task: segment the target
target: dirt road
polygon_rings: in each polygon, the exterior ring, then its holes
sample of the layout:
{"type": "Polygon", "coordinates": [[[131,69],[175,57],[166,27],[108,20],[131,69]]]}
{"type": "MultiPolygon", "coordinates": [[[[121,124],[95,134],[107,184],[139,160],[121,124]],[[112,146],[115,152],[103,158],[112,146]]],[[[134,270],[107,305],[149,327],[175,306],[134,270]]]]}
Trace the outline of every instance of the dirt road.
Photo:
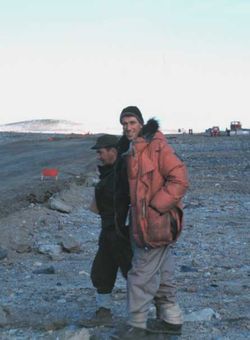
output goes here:
{"type": "Polygon", "coordinates": [[[0,144],[0,166],[1,170],[0,183],[0,216],[5,216],[9,213],[26,206],[30,203],[43,202],[53,193],[62,189],[66,183],[77,177],[80,180],[84,180],[85,176],[89,171],[93,171],[95,167],[95,152],[89,148],[94,144],[95,136],[73,135],[58,135],[11,133],[1,133],[0,144]],[[47,167],[57,168],[59,172],[58,182],[53,179],[41,181],[41,170],[47,167]]]}

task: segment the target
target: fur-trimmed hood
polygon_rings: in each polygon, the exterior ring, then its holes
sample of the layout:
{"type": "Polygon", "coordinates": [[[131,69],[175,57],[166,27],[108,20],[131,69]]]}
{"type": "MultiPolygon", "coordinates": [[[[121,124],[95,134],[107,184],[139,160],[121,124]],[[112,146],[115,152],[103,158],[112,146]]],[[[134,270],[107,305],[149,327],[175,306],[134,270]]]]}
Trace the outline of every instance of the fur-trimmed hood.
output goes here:
{"type": "MultiPolygon", "coordinates": [[[[159,122],[154,118],[150,118],[145,125],[143,125],[141,132],[139,136],[144,138],[147,142],[150,142],[153,138],[156,132],[158,131],[159,127],[159,122]]],[[[118,150],[119,154],[126,152],[128,150],[130,142],[129,141],[125,135],[123,135],[120,139],[118,143],[118,150]]]]}
{"type": "Polygon", "coordinates": [[[141,132],[140,136],[144,138],[148,141],[151,141],[154,136],[154,134],[158,131],[159,127],[159,122],[154,118],[152,118],[147,121],[147,122],[143,127],[141,131],[141,132]]]}

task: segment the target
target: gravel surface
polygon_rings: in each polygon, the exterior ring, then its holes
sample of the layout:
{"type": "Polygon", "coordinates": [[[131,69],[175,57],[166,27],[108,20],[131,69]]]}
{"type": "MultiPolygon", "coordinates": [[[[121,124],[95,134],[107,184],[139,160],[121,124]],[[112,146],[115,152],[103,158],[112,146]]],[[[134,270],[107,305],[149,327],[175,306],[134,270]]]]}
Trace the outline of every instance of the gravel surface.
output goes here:
{"type": "MultiPolygon", "coordinates": [[[[95,152],[89,149],[97,136],[56,136],[52,141],[48,135],[36,134],[16,134],[0,133],[0,165],[2,170],[0,203],[0,339],[109,339],[114,329],[124,324],[126,315],[126,284],[119,274],[113,294],[114,327],[98,327],[86,329],[81,327],[82,320],[90,318],[95,310],[95,291],[92,286],[89,275],[92,261],[96,250],[100,223],[99,217],[87,210],[93,194],[93,186],[97,178],[95,167],[95,152]],[[58,181],[52,179],[40,180],[41,168],[47,166],[59,167],[60,172],[58,181]],[[69,213],[51,209],[50,202],[52,198],[69,208],[69,213]]],[[[181,236],[174,249],[177,264],[176,271],[179,301],[185,315],[185,321],[182,336],[175,339],[237,340],[250,339],[249,314],[249,231],[250,187],[250,136],[212,137],[200,135],[172,135],[167,138],[189,169],[190,188],[185,198],[185,227],[181,236]]],[[[154,336],[149,339],[173,339],[173,337],[154,336]]],[[[150,315],[154,315],[153,306],[150,315]]]]}

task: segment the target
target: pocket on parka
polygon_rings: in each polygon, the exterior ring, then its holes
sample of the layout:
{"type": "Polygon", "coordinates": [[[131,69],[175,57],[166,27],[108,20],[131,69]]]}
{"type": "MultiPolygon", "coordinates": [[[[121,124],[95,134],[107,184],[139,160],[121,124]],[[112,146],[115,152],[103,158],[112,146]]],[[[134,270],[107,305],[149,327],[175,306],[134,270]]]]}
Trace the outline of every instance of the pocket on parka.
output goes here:
{"type": "Polygon", "coordinates": [[[171,229],[171,220],[169,212],[162,214],[158,213],[157,211],[150,207],[148,207],[147,212],[147,220],[148,224],[147,233],[147,239],[149,243],[152,242],[160,245],[170,243],[173,241],[173,237],[171,229]]]}
{"type": "Polygon", "coordinates": [[[181,231],[181,224],[182,214],[181,209],[177,208],[163,214],[158,213],[158,212],[149,206],[147,209],[147,220],[148,224],[147,233],[147,241],[153,245],[160,246],[165,244],[169,244],[175,241],[178,237],[181,231]]]}

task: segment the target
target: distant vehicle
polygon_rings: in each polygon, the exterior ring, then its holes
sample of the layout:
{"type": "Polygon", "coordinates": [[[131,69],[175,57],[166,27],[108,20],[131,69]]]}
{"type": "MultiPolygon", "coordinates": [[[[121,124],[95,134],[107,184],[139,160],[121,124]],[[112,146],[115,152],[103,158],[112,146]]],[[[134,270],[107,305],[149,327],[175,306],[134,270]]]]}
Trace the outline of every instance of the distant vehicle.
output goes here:
{"type": "Polygon", "coordinates": [[[241,122],[239,121],[232,121],[230,125],[230,130],[233,131],[241,130],[242,128],[241,122]]]}
{"type": "Polygon", "coordinates": [[[215,126],[211,128],[210,133],[211,136],[219,136],[220,134],[220,130],[218,126],[215,126]]]}

